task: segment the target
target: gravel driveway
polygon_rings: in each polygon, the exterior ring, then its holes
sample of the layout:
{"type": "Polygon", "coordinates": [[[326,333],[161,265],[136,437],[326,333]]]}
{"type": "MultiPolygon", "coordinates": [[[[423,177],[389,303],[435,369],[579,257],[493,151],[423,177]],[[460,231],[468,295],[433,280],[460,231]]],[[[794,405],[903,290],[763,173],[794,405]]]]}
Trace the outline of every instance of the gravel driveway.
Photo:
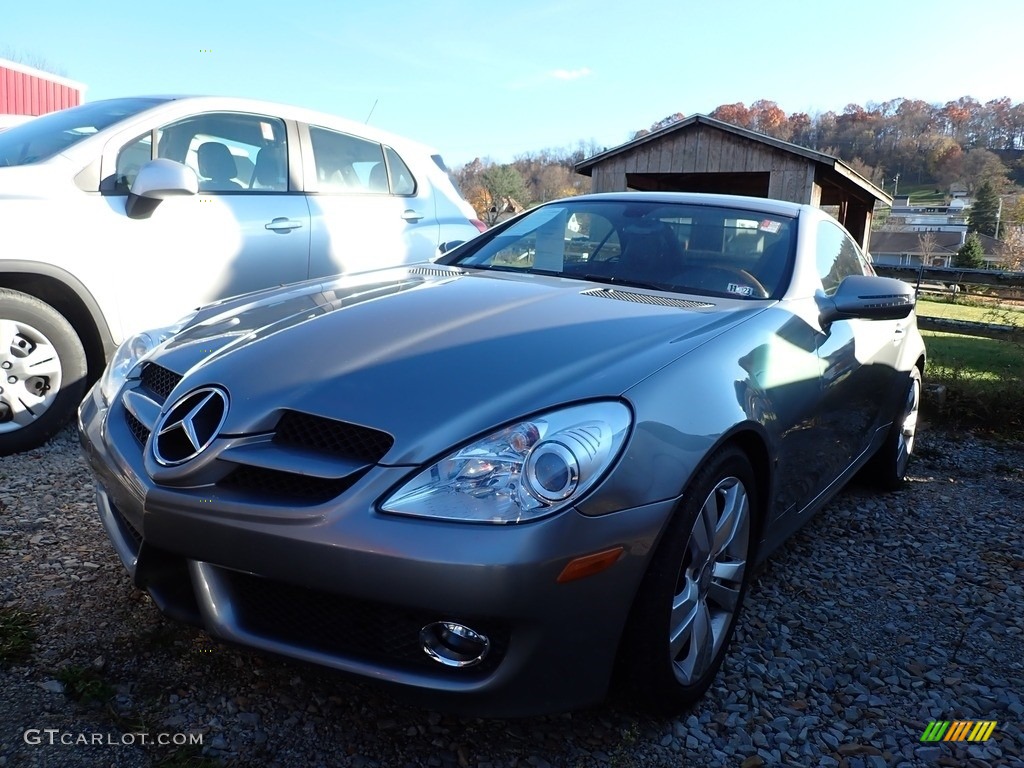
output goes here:
{"type": "Polygon", "coordinates": [[[774,556],[755,580],[725,669],[697,709],[677,719],[657,719],[610,706],[569,715],[500,721],[460,718],[405,706],[383,691],[324,670],[215,643],[196,630],[164,620],[146,597],[132,589],[97,520],[89,477],[71,429],[44,449],[0,460],[0,648],[32,614],[36,639],[28,658],[0,669],[0,766],[454,766],[479,768],[565,766],[850,766],[1024,766],[1024,445],[935,432],[922,434],[908,484],[894,495],[879,495],[859,487],[849,488],[774,556]],[[921,743],[920,738],[930,720],[996,720],[994,735],[983,743],[921,743]],[[202,745],[157,744],[202,735],[202,745]]]}

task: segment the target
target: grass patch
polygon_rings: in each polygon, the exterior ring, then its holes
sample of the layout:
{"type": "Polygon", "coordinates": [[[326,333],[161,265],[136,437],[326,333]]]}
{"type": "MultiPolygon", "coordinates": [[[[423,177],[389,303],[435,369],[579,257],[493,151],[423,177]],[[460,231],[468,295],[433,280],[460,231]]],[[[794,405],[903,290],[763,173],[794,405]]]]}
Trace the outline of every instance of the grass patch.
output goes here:
{"type": "Polygon", "coordinates": [[[934,331],[921,331],[927,348],[929,380],[1012,382],[1019,384],[1024,377],[1024,347],[1018,344],[1001,340],[934,331]]]}
{"type": "Polygon", "coordinates": [[[984,303],[968,298],[939,300],[922,297],[917,304],[917,313],[921,316],[985,323],[994,323],[1024,327],[1024,311],[1008,306],[984,303]]]}
{"type": "Polygon", "coordinates": [[[66,695],[75,700],[85,702],[94,701],[102,703],[112,698],[115,692],[112,686],[107,683],[98,672],[90,668],[72,665],[61,669],[57,673],[56,677],[64,686],[66,695]]]}
{"type": "Polygon", "coordinates": [[[947,392],[945,406],[940,410],[928,414],[931,419],[952,427],[979,428],[1002,436],[1019,438],[1024,436],[1024,409],[1020,409],[1020,394],[1024,386],[1024,345],[1006,341],[932,331],[922,331],[928,351],[927,383],[944,385],[947,392]]]}
{"type": "Polygon", "coordinates": [[[946,193],[937,183],[911,184],[906,183],[901,179],[898,189],[899,196],[909,195],[911,205],[938,204],[945,204],[947,199],[946,193]]]}
{"type": "Polygon", "coordinates": [[[31,656],[32,646],[36,636],[34,629],[36,622],[36,617],[32,614],[13,608],[0,608],[0,664],[5,665],[19,663],[27,660],[31,656]]]}

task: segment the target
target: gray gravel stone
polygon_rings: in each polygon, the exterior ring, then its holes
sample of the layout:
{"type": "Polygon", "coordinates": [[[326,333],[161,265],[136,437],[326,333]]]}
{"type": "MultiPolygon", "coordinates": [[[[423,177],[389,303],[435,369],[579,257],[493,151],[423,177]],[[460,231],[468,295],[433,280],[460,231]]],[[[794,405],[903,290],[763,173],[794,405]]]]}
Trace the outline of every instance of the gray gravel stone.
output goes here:
{"type": "Polygon", "coordinates": [[[69,429],[43,449],[0,460],[0,606],[35,614],[37,639],[29,662],[0,668],[0,766],[78,768],[188,764],[188,751],[157,745],[67,747],[25,743],[26,728],[119,738],[139,730],[201,736],[209,766],[325,767],[592,768],[599,766],[827,766],[851,768],[1024,765],[1024,611],[1024,444],[924,431],[905,487],[887,496],[853,485],[835,499],[756,572],[728,659],[706,695],[691,712],[662,719],[622,709],[615,702],[569,715],[489,722],[408,707],[376,687],[317,668],[221,644],[193,629],[167,620],[131,584],[97,521],[91,482],[69,429]],[[932,719],[992,719],[998,721],[995,738],[983,744],[923,744],[919,738],[932,719]],[[99,682],[98,700],[70,696],[71,673],[99,682]]]}

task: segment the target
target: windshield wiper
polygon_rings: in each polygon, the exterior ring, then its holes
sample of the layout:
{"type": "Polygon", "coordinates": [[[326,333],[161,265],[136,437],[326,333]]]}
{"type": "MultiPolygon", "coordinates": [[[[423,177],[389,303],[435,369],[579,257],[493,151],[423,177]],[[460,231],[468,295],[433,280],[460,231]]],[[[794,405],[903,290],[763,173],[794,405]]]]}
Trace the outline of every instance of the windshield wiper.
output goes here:
{"type": "Polygon", "coordinates": [[[675,292],[679,292],[679,285],[653,283],[604,275],[558,271],[533,268],[523,269],[497,265],[485,265],[457,264],[461,268],[466,268],[520,274],[533,274],[610,284],[621,286],[675,292]]]}
{"type": "Polygon", "coordinates": [[[673,285],[665,284],[650,283],[631,279],[625,279],[612,276],[585,273],[581,274],[569,274],[565,276],[577,279],[607,284],[665,291],[678,291],[678,287],[673,285]]]}
{"type": "Polygon", "coordinates": [[[575,277],[560,271],[531,268],[520,268],[496,265],[483,265],[463,264],[461,263],[453,266],[461,268],[478,269],[488,271],[496,271],[505,273],[524,274],[534,274],[557,277],[575,277]]]}

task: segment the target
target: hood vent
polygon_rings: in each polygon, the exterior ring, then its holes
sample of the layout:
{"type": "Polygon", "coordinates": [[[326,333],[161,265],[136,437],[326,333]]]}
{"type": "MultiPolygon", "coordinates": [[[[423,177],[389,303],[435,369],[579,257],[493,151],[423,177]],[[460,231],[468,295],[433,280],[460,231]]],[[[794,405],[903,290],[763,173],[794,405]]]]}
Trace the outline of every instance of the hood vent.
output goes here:
{"type": "Polygon", "coordinates": [[[452,277],[467,274],[462,270],[433,267],[414,267],[407,270],[411,274],[433,277],[452,277]]]}
{"type": "Polygon", "coordinates": [[[639,293],[609,288],[597,288],[584,291],[580,295],[593,296],[641,304],[661,306],[685,309],[694,309],[713,308],[715,304],[690,300],[673,298],[656,295],[639,293]]]}

